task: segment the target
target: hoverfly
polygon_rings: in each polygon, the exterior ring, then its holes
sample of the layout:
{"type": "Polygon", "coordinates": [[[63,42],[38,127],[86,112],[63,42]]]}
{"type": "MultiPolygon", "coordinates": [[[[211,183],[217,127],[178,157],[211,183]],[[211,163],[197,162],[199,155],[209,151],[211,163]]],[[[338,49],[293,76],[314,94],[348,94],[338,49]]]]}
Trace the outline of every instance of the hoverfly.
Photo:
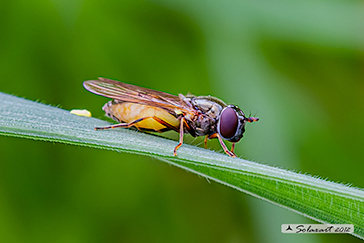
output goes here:
{"type": "Polygon", "coordinates": [[[172,130],[179,132],[179,144],[175,147],[173,155],[176,156],[178,148],[183,144],[183,134],[188,133],[195,137],[198,136],[206,136],[204,142],[206,147],[207,143],[207,139],[217,138],[219,141],[225,153],[233,157],[237,157],[234,153],[235,143],[239,141],[243,136],[246,122],[252,122],[260,120],[256,117],[246,117],[241,109],[233,105],[227,105],[220,99],[210,96],[179,95],[177,96],[117,81],[104,78],[99,78],[99,80],[94,80],[84,81],[83,86],[90,92],[113,99],[103,106],[106,115],[119,123],[114,125],[103,127],[96,127],[95,130],[100,130],[120,127],[125,128],[135,127],[139,130],[143,130],[161,132],[172,130]],[[232,142],[231,150],[228,149],[223,140],[232,142]]]}

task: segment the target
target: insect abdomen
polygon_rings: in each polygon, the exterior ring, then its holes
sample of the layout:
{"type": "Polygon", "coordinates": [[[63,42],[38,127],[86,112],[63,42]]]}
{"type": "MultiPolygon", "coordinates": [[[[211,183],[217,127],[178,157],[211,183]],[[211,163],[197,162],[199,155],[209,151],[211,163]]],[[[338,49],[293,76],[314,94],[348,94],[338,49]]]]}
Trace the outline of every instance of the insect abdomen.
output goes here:
{"type": "MultiPolygon", "coordinates": [[[[180,122],[177,118],[165,110],[160,108],[151,106],[134,103],[126,102],[120,103],[116,103],[108,102],[103,108],[107,116],[119,122],[129,123],[141,118],[147,117],[151,117],[155,116],[161,119],[171,125],[175,127],[179,127],[180,122]]],[[[161,124],[152,118],[150,118],[139,122],[134,126],[140,129],[145,129],[159,131],[164,129],[168,127],[161,124]]]]}

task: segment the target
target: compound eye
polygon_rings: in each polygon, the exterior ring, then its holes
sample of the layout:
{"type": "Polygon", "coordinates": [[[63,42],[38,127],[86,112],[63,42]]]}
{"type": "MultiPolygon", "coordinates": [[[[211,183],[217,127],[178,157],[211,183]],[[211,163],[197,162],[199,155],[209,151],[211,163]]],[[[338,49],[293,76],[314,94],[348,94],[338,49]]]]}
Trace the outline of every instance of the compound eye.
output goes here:
{"type": "Polygon", "coordinates": [[[224,138],[227,139],[232,138],[236,133],[238,125],[238,117],[235,110],[233,108],[229,107],[226,107],[222,112],[220,117],[219,126],[220,135],[224,138]]]}

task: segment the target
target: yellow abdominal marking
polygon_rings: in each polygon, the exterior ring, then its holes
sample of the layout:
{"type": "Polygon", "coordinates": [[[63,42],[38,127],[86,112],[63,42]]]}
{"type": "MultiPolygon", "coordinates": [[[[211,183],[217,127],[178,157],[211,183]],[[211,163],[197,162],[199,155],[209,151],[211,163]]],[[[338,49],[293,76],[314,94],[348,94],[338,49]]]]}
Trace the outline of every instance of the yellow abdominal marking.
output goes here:
{"type": "Polygon", "coordinates": [[[182,115],[183,114],[182,111],[181,111],[177,109],[176,109],[173,111],[177,114],[175,115],[182,115]]]}
{"type": "MultiPolygon", "coordinates": [[[[141,118],[147,117],[151,117],[155,116],[163,120],[169,124],[173,126],[178,127],[180,123],[178,119],[169,113],[165,110],[160,108],[151,106],[125,102],[118,104],[113,104],[110,108],[110,113],[121,121],[124,122],[129,123],[141,118]]],[[[167,127],[158,122],[152,118],[148,119],[144,120],[135,124],[135,127],[143,129],[149,129],[158,131],[167,127]]]]}

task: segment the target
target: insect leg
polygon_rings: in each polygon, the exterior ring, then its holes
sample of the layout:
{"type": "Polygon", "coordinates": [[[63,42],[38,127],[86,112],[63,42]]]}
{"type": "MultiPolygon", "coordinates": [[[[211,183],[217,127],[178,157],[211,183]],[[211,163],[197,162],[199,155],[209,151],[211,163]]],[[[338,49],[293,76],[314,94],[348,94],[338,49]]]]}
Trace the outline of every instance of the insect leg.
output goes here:
{"type": "Polygon", "coordinates": [[[211,134],[208,138],[210,139],[215,138],[217,137],[225,153],[232,157],[237,157],[234,153],[235,143],[232,144],[232,148],[230,152],[229,150],[218,133],[213,133],[215,134],[211,134]]]}
{"type": "Polygon", "coordinates": [[[138,119],[129,123],[121,123],[109,126],[101,127],[95,127],[95,130],[100,130],[111,129],[119,127],[125,128],[129,128],[137,123],[138,123],[144,120],[151,118],[154,118],[152,117],[144,117],[139,119],[138,119]]]}
{"type": "Polygon", "coordinates": [[[204,144],[206,150],[207,148],[207,143],[208,139],[216,138],[216,134],[215,136],[216,133],[210,135],[206,135],[206,136],[204,140],[204,144]]]}
{"type": "Polygon", "coordinates": [[[204,140],[205,149],[207,149],[207,141],[209,137],[209,135],[206,135],[205,139],[204,140]]]}
{"type": "Polygon", "coordinates": [[[207,143],[208,139],[212,139],[217,137],[217,133],[212,133],[214,134],[206,135],[206,136],[204,140],[205,149],[207,149],[207,143]]]}
{"type": "Polygon", "coordinates": [[[179,147],[182,147],[180,146],[184,143],[183,142],[184,126],[186,122],[184,117],[182,117],[180,123],[180,133],[179,144],[175,147],[173,155],[175,156],[177,155],[177,151],[179,147]]]}
{"type": "Polygon", "coordinates": [[[235,145],[237,143],[232,143],[231,150],[229,150],[233,153],[234,153],[235,145]]]}

